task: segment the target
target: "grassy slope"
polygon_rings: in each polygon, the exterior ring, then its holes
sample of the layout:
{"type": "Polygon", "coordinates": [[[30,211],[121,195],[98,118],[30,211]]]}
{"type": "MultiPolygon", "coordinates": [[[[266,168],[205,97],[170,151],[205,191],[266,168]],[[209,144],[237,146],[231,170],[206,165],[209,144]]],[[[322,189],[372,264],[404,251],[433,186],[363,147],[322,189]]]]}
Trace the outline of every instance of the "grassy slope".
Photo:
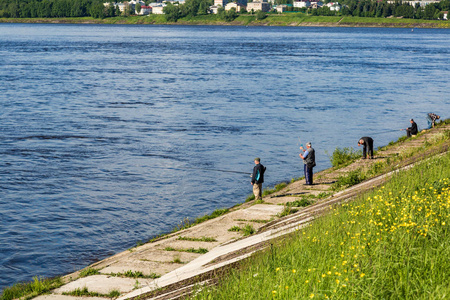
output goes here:
{"type": "Polygon", "coordinates": [[[308,16],[302,13],[289,13],[287,14],[269,14],[264,20],[256,20],[255,16],[249,15],[241,15],[233,21],[228,23],[218,19],[218,15],[208,15],[193,17],[186,17],[179,20],[175,23],[171,23],[166,21],[163,15],[136,16],[128,17],[118,17],[102,19],[94,19],[89,17],[77,18],[25,18],[21,19],[7,18],[0,18],[0,23],[81,23],[104,24],[172,24],[195,25],[224,25],[279,26],[349,26],[362,27],[367,26],[371,27],[375,26],[386,27],[421,27],[444,28],[450,28],[450,21],[428,20],[401,19],[393,18],[370,18],[352,17],[330,16],[308,16]]]}
{"type": "Polygon", "coordinates": [[[282,245],[277,244],[270,250],[256,255],[237,270],[232,271],[228,278],[220,281],[220,286],[205,289],[196,294],[196,299],[302,299],[310,298],[327,299],[447,299],[450,291],[447,279],[450,275],[450,266],[448,258],[450,254],[450,153],[444,156],[426,161],[406,172],[402,172],[376,191],[366,194],[356,201],[333,209],[330,214],[318,219],[309,227],[302,229],[284,241],[282,245]]]}

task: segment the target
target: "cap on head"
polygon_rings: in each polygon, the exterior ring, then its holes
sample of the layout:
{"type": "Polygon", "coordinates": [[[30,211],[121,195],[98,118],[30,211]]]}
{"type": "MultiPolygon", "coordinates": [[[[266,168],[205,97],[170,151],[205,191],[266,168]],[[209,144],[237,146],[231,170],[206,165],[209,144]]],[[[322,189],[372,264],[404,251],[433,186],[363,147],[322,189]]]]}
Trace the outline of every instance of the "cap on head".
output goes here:
{"type": "Polygon", "coordinates": [[[412,119],[409,120],[412,122],[414,122],[414,120],[412,119]]]}
{"type": "Polygon", "coordinates": [[[253,160],[256,161],[260,162],[260,158],[258,157],[257,157],[253,160]]]}
{"type": "Polygon", "coordinates": [[[311,142],[307,142],[306,145],[307,146],[311,147],[311,142]]]}

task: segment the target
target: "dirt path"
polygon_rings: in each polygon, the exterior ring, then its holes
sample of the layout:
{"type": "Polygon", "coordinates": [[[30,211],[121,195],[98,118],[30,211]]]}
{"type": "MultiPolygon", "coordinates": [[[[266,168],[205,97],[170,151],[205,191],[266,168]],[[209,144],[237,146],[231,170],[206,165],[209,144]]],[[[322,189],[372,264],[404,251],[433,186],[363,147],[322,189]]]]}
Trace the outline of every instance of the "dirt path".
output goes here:
{"type": "MultiPolygon", "coordinates": [[[[81,298],[62,294],[86,287],[88,291],[106,295],[115,289],[121,293],[119,300],[136,298],[145,299],[173,299],[190,292],[192,283],[213,284],[218,273],[255,252],[270,245],[270,241],[300,228],[325,211],[331,205],[349,200],[363,192],[381,184],[396,171],[380,175],[340,192],[332,191],[332,185],[338,178],[353,170],[370,170],[375,165],[389,165],[389,169],[399,169],[407,167],[416,161],[423,159],[424,154],[414,155],[427,144],[426,156],[447,152],[449,141],[433,148],[432,143],[440,137],[445,130],[450,130],[450,124],[421,133],[417,137],[389,147],[384,151],[379,151],[373,160],[358,160],[344,168],[336,170],[330,169],[315,174],[315,185],[306,187],[303,180],[292,183],[282,190],[264,198],[264,203],[256,204],[252,201],[231,209],[229,213],[138,247],[130,249],[89,266],[89,268],[96,269],[98,273],[90,276],[79,278],[80,272],[76,272],[63,277],[67,284],[47,295],[40,296],[35,299],[79,299],[81,298]],[[286,203],[298,200],[303,196],[312,195],[324,195],[326,192],[329,196],[323,199],[315,198],[313,204],[299,210],[295,213],[281,218],[277,216],[283,211],[286,203]],[[231,228],[242,227],[247,225],[257,232],[244,238],[242,231],[230,231],[231,228]],[[128,278],[124,274],[136,274],[139,272],[148,278],[128,278]]],[[[107,299],[105,295],[96,299],[107,299]]]]}

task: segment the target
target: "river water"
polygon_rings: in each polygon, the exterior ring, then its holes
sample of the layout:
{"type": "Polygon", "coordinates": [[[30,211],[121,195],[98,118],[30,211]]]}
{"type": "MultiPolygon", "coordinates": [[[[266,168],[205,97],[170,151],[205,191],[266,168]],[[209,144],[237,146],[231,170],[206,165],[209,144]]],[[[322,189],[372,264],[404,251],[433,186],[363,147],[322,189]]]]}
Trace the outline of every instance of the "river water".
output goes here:
{"type": "Polygon", "coordinates": [[[317,152],[317,171],[330,167],[328,155],[336,147],[355,147],[359,137],[367,135],[374,137],[376,148],[405,134],[396,129],[407,128],[410,118],[415,118],[420,128],[426,127],[425,113],[432,111],[447,117],[450,110],[450,30],[433,29],[327,28],[73,25],[0,24],[0,288],[38,276],[53,276],[68,273],[173,229],[184,217],[194,218],[244,201],[251,192],[249,175],[221,171],[252,172],[254,156],[267,166],[266,187],[304,174],[298,152],[299,144],[311,141],[317,152]]]}

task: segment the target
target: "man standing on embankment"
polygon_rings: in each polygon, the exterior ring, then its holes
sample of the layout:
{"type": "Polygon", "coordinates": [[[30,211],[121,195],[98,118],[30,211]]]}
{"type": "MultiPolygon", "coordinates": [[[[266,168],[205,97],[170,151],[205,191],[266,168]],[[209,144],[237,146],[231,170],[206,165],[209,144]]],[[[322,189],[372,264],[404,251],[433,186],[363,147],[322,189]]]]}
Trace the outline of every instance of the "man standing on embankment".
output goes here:
{"type": "Polygon", "coordinates": [[[262,184],[264,181],[264,173],[266,169],[260,162],[260,158],[255,158],[254,162],[255,164],[253,171],[251,181],[252,186],[253,184],[253,191],[256,200],[261,200],[262,198],[262,184]]]}
{"type": "Polygon", "coordinates": [[[302,147],[299,149],[305,152],[298,155],[303,159],[304,163],[304,171],[306,183],[306,185],[313,185],[313,167],[316,166],[315,157],[315,151],[312,147],[310,142],[309,141],[306,145],[306,150],[302,147]]]}

